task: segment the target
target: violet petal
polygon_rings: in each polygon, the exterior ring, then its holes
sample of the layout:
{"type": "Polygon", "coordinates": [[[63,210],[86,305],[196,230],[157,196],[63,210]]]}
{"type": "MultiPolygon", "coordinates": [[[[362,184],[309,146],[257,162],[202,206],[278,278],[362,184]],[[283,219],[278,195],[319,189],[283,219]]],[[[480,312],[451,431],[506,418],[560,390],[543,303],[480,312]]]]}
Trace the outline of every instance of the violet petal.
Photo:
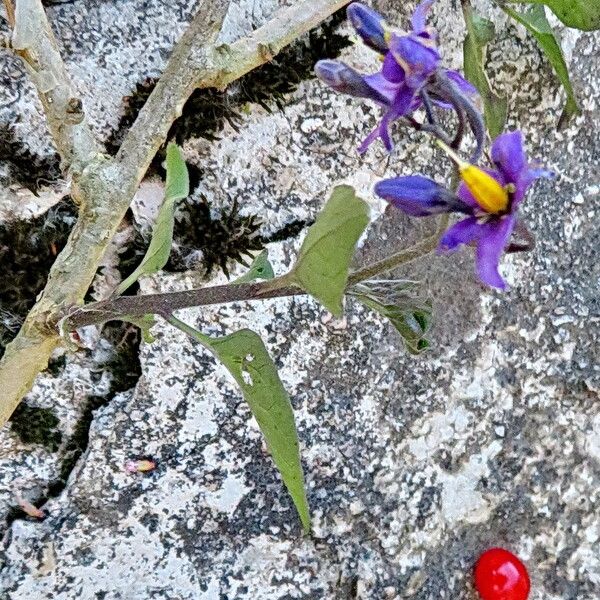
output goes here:
{"type": "Polygon", "coordinates": [[[458,246],[468,244],[472,242],[477,241],[482,234],[482,226],[476,217],[471,216],[453,225],[445,232],[440,241],[438,248],[438,253],[444,253],[454,251],[458,246]]]}
{"type": "Polygon", "coordinates": [[[388,105],[388,106],[392,104],[402,83],[393,83],[387,79],[380,73],[376,73],[364,77],[364,81],[374,92],[379,97],[385,99],[384,104],[388,105]]]}
{"type": "Polygon", "coordinates": [[[527,167],[527,162],[523,146],[523,139],[521,131],[515,131],[499,135],[494,141],[491,150],[491,157],[493,162],[500,170],[503,174],[507,183],[517,183],[523,172],[527,167]]]}
{"type": "Polygon", "coordinates": [[[507,246],[516,222],[516,217],[512,214],[500,219],[495,219],[490,221],[482,226],[482,234],[477,242],[476,258],[477,270],[480,280],[490,286],[506,290],[507,284],[498,272],[499,261],[507,246]]]}
{"type": "Polygon", "coordinates": [[[384,17],[369,7],[358,2],[354,2],[348,6],[347,15],[354,28],[367,46],[379,52],[384,53],[387,51],[387,44],[385,40],[385,21],[384,17]]]}
{"type": "Polygon", "coordinates": [[[389,132],[389,128],[393,121],[406,114],[410,111],[414,98],[415,91],[403,84],[398,90],[392,104],[384,115],[380,123],[377,127],[364,141],[359,148],[359,153],[363,154],[368,148],[378,137],[381,138],[387,150],[391,151],[393,147],[389,132]]]}
{"type": "Polygon", "coordinates": [[[390,103],[394,96],[396,90],[386,90],[384,86],[385,80],[381,77],[381,86],[376,85],[367,77],[363,76],[355,70],[342,62],[330,60],[320,60],[315,66],[315,73],[320,80],[336,91],[357,97],[361,97],[371,99],[385,105],[390,103]]]}
{"type": "Polygon", "coordinates": [[[388,52],[384,59],[381,74],[389,81],[395,83],[403,83],[405,80],[405,75],[404,71],[401,66],[400,66],[391,52],[388,52]]]}
{"type": "Polygon", "coordinates": [[[551,178],[555,177],[555,172],[546,169],[536,168],[528,168],[523,173],[522,171],[521,176],[515,185],[515,191],[513,195],[513,203],[516,207],[521,203],[525,196],[528,189],[535,180],[541,178],[551,178]]]}
{"type": "Polygon", "coordinates": [[[423,86],[427,80],[435,71],[440,61],[440,54],[433,48],[427,47],[416,38],[411,36],[400,36],[393,34],[389,44],[390,51],[404,71],[407,85],[416,90],[423,86]]]}
{"type": "Polygon", "coordinates": [[[417,7],[414,12],[411,21],[413,32],[417,35],[426,32],[426,23],[427,15],[435,0],[423,0],[417,7]]]}
{"type": "Polygon", "coordinates": [[[448,78],[454,83],[463,94],[472,97],[478,97],[479,95],[477,88],[470,82],[461,75],[458,71],[448,69],[444,69],[445,73],[448,78]]]}

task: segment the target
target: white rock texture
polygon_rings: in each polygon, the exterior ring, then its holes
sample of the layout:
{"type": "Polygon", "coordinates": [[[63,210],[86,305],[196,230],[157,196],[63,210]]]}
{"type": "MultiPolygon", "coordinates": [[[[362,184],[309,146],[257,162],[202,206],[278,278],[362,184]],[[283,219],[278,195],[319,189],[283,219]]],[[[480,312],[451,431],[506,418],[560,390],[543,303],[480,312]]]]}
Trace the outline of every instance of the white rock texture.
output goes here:
{"type": "MultiPolygon", "coordinates": [[[[497,21],[498,36],[487,63],[496,87],[510,97],[510,126],[524,128],[532,154],[557,171],[557,180],[539,184],[523,206],[523,215],[538,238],[534,252],[505,258],[503,269],[513,288],[503,295],[481,288],[473,274],[473,256],[466,250],[451,258],[431,257],[400,273],[421,280],[435,300],[434,349],[419,358],[407,356],[397,335],[376,316],[349,301],[345,320],[335,321],[315,302],[301,298],[182,311],[180,317],[209,334],[223,334],[247,326],[261,334],[277,363],[295,408],[315,532],[304,537],[251,414],[225,371],[196,344],[160,321],[153,330],[157,342],[141,347],[142,375],[135,389],[119,395],[94,414],[88,446],[61,495],[46,503],[46,521],[13,520],[4,538],[0,586],[6,599],[157,600],[366,599],[475,600],[470,571],[478,554],[490,546],[507,546],[527,561],[532,579],[532,600],[594,600],[600,597],[600,567],[599,268],[597,241],[600,206],[599,70],[600,35],[561,30],[583,113],[563,132],[555,129],[564,98],[548,66],[530,38],[482,0],[475,4],[497,21]],[[124,472],[126,459],[149,455],[157,461],[157,470],[145,475],[124,472]]],[[[372,205],[375,222],[361,249],[361,260],[371,260],[418,239],[433,226],[386,210],[370,193],[371,186],[383,176],[420,172],[443,178],[448,165],[421,136],[401,133],[391,160],[377,147],[360,160],[354,148],[374,125],[378,108],[336,94],[309,80],[274,114],[253,105],[239,132],[226,128],[219,141],[189,140],[184,149],[206,174],[198,189],[217,208],[239,201],[245,214],[261,214],[267,234],[295,219],[313,219],[335,181],[350,181],[372,205]]],[[[77,1],[50,7],[50,14],[96,130],[104,136],[117,124],[122,97],[147,75],[157,75],[193,9],[194,2],[77,1]]],[[[6,432],[0,459],[0,507],[7,507],[18,477],[27,491],[49,479],[58,459],[44,451],[23,449],[6,432]]],[[[0,92],[0,119],[19,122],[19,134],[41,154],[49,147],[39,109],[22,80],[0,92]]],[[[439,0],[431,13],[450,67],[459,67],[463,28],[458,2],[439,0]]],[[[265,21],[277,2],[250,0],[232,5],[227,30],[231,37],[265,21]]],[[[33,403],[65,405],[76,420],[77,397],[69,398],[66,377],[42,376],[31,396],[33,403]]],[[[145,292],[198,286],[199,274],[160,275],[143,283],[145,292]]],[[[278,273],[290,266],[303,235],[271,245],[270,254],[278,273]]],[[[415,4],[380,1],[377,6],[403,25],[415,4]]],[[[344,59],[360,68],[375,64],[369,52],[357,47],[346,50],[344,59]]],[[[3,54],[0,65],[4,73],[20,68],[3,54]]]]}

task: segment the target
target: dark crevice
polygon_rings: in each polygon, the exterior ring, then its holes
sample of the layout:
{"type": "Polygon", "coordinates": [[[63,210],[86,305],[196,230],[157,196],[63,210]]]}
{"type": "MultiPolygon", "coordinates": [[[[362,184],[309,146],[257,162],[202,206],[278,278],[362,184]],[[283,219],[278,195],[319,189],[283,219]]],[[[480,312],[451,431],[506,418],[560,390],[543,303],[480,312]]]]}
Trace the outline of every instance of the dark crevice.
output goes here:
{"type": "Polygon", "coordinates": [[[194,259],[201,253],[201,264],[207,277],[219,266],[228,277],[228,261],[232,260],[246,265],[253,252],[260,250],[264,247],[260,240],[259,229],[263,222],[257,215],[240,215],[237,201],[234,201],[231,209],[219,211],[217,218],[212,218],[210,207],[207,201],[203,199],[197,200],[189,199],[181,205],[180,217],[176,221],[174,238],[176,242],[166,270],[177,272],[187,270],[200,261],[194,259]]]}
{"type": "Polygon", "coordinates": [[[41,187],[61,179],[60,160],[58,153],[45,157],[41,157],[32,152],[25,142],[18,139],[12,126],[5,124],[0,124],[0,185],[6,186],[14,183],[37,193],[41,187]]]}
{"type": "MultiPolygon", "coordinates": [[[[51,409],[32,407],[23,402],[11,418],[11,428],[20,438],[23,443],[42,445],[50,451],[61,450],[62,462],[57,478],[49,483],[45,493],[29,501],[35,506],[39,508],[50,499],[59,496],[65,488],[70,475],[88,445],[90,428],[96,411],[109,403],[117,394],[133,388],[141,375],[141,364],[139,358],[139,347],[141,336],[138,328],[127,323],[109,323],[103,328],[102,337],[110,343],[114,350],[109,357],[94,363],[92,368],[96,377],[99,381],[105,372],[110,372],[111,383],[105,395],[89,395],[84,399],[80,417],[72,433],[60,448],[64,436],[58,428],[59,420],[51,409]]],[[[8,512],[6,520],[7,527],[17,519],[32,519],[20,508],[15,506],[8,512]]]]}
{"type": "MultiPolygon", "coordinates": [[[[238,204],[234,201],[231,209],[222,209],[216,217],[212,217],[209,203],[203,199],[189,198],[183,201],[175,220],[174,235],[174,244],[169,261],[164,270],[168,272],[182,272],[192,269],[200,269],[205,277],[211,276],[215,269],[220,269],[229,277],[228,262],[234,261],[248,266],[256,252],[263,250],[269,244],[295,238],[307,227],[311,225],[313,221],[301,220],[294,220],[269,234],[261,234],[259,230],[263,223],[258,215],[239,215],[238,204]]],[[[146,252],[150,240],[149,233],[143,233],[136,229],[134,239],[120,257],[119,269],[123,277],[128,276],[138,265],[146,252]]]]}
{"type": "Polygon", "coordinates": [[[9,422],[11,431],[17,434],[23,444],[36,444],[41,445],[51,452],[57,451],[62,441],[62,434],[58,428],[59,420],[54,410],[50,408],[42,408],[29,405],[26,401],[22,401],[12,415],[9,422]]]}
{"type": "Polygon", "coordinates": [[[0,358],[3,354],[5,346],[15,337],[22,321],[35,302],[37,296],[45,286],[50,268],[59,252],[63,249],[76,218],[76,208],[69,198],[65,198],[43,215],[31,220],[6,223],[0,223],[0,358]]]}
{"type": "Polygon", "coordinates": [[[260,236],[260,241],[264,247],[268,244],[296,238],[300,233],[313,224],[314,220],[304,220],[298,219],[289,222],[277,230],[268,235],[260,236]]]}
{"type": "Polygon", "coordinates": [[[59,476],[49,484],[46,500],[57,496],[64,490],[69,476],[81,456],[88,446],[89,440],[89,432],[95,411],[109,403],[117,394],[134,388],[141,375],[141,365],[139,357],[139,350],[141,335],[139,328],[124,322],[112,322],[104,326],[102,333],[103,339],[109,342],[114,350],[110,357],[94,365],[94,373],[99,381],[105,371],[111,374],[111,382],[108,392],[104,395],[90,395],[85,400],[81,416],[66,444],[64,450],[64,456],[59,476]]]}

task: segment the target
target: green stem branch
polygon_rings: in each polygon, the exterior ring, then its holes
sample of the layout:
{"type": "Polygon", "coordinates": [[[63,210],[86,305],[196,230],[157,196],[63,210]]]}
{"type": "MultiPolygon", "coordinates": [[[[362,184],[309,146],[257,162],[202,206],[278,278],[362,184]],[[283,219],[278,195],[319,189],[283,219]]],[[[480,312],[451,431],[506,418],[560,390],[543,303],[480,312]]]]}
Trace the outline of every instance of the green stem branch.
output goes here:
{"type": "MultiPolygon", "coordinates": [[[[61,325],[62,330],[70,331],[85,326],[120,319],[127,315],[137,317],[149,314],[158,314],[168,320],[172,312],[185,308],[245,301],[262,300],[307,294],[296,285],[289,285],[286,275],[272,280],[240,284],[230,284],[190,290],[135,296],[124,296],[91,304],[76,310],[65,317],[61,325]]],[[[435,233],[421,242],[350,274],[348,281],[348,288],[430,254],[437,246],[441,234],[447,226],[448,216],[442,215],[435,233]]]]}
{"type": "Polygon", "coordinates": [[[437,247],[440,237],[447,227],[448,223],[448,215],[445,214],[440,217],[435,233],[412,247],[402,250],[371,265],[369,265],[351,274],[349,280],[349,286],[374,277],[398,267],[409,263],[430,253],[437,247]]]}

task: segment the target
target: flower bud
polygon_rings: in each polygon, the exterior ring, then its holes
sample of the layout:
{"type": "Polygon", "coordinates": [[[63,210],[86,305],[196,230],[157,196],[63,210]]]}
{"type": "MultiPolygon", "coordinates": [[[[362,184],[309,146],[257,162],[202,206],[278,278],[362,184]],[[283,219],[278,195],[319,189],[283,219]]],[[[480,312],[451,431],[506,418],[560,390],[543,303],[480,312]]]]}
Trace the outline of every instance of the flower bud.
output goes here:
{"type": "Polygon", "coordinates": [[[342,62],[329,60],[321,60],[315,66],[315,72],[318,78],[330,87],[336,91],[358,97],[368,98],[386,104],[387,100],[383,95],[379,93],[365,81],[364,77],[352,68],[342,62]]]}
{"type": "Polygon", "coordinates": [[[385,37],[385,19],[378,13],[367,6],[357,2],[354,2],[348,7],[347,12],[348,17],[356,31],[367,46],[381,53],[386,53],[388,49],[385,37]]]}

